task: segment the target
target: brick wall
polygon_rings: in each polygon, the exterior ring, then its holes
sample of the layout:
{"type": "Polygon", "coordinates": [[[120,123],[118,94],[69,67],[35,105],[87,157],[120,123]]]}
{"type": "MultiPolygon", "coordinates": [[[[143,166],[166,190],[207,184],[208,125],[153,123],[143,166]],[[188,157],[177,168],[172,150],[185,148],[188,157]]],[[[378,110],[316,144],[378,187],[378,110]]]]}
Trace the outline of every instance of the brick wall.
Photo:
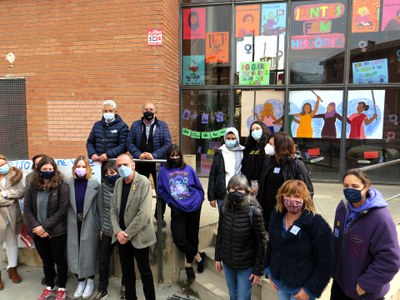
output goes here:
{"type": "Polygon", "coordinates": [[[157,104],[159,118],[168,122],[174,142],[178,142],[179,113],[179,2],[174,0],[122,1],[91,0],[77,1],[56,1],[34,0],[19,1],[3,0],[0,4],[2,15],[0,19],[0,78],[26,77],[27,114],[29,155],[37,153],[46,153],[55,157],[74,157],[81,153],[86,154],[85,142],[93,123],[101,117],[101,102],[106,99],[115,99],[118,105],[118,112],[128,125],[141,116],[141,107],[147,100],[157,104]],[[151,28],[163,28],[163,47],[147,47],[147,30],[151,28]],[[4,58],[8,52],[14,52],[16,59],[12,67],[4,58]]]}

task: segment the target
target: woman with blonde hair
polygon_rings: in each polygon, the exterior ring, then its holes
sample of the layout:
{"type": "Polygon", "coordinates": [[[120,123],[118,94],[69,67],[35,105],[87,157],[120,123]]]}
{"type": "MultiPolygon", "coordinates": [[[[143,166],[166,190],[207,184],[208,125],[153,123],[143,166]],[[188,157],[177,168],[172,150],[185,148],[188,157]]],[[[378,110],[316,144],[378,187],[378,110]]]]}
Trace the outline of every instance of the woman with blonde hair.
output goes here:
{"type": "Polygon", "coordinates": [[[278,291],[279,300],[301,299],[305,300],[319,298],[328,283],[332,273],[333,263],[333,250],[331,229],[321,215],[317,214],[313,201],[305,183],[299,180],[288,180],[278,189],[276,209],[272,212],[270,225],[269,237],[264,265],[265,276],[269,277],[272,287],[278,291]]]}
{"type": "Polygon", "coordinates": [[[102,197],[101,186],[97,181],[90,178],[92,173],[89,161],[85,156],[78,156],[75,160],[72,169],[73,176],[68,180],[70,195],[70,202],[67,221],[68,227],[68,236],[67,251],[68,265],[71,272],[75,274],[78,280],[78,285],[74,294],[74,299],[84,298],[90,298],[93,292],[94,286],[94,278],[96,271],[98,243],[101,229],[102,203],[102,197]]]}
{"type": "Polygon", "coordinates": [[[274,112],[274,108],[272,104],[270,103],[265,103],[260,115],[258,115],[256,111],[254,114],[256,121],[260,121],[264,123],[268,128],[271,133],[274,133],[274,125],[275,123],[278,119],[275,117],[274,112]]]}
{"type": "MultiPolygon", "coordinates": [[[[24,197],[24,187],[22,183],[23,174],[21,170],[15,167],[10,166],[5,156],[0,154],[0,258],[3,250],[3,242],[6,242],[6,250],[8,261],[7,271],[9,276],[13,283],[18,283],[22,281],[17,271],[18,248],[17,235],[21,233],[22,223],[22,216],[18,200],[24,197]]],[[[0,272],[0,290],[4,288],[0,272]]]]}

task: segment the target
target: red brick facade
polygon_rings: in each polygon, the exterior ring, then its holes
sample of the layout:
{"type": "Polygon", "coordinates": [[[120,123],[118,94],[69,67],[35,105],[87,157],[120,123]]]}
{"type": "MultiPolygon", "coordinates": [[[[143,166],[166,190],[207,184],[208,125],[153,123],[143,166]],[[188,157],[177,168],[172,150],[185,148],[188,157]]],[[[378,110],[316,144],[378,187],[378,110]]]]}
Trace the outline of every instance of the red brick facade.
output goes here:
{"type": "Polygon", "coordinates": [[[8,0],[0,2],[0,10],[2,14],[0,21],[0,78],[24,77],[26,81],[26,95],[29,157],[40,152],[56,157],[74,157],[80,154],[86,154],[86,140],[93,123],[101,117],[101,102],[106,99],[114,99],[118,105],[118,112],[129,126],[141,116],[141,107],[147,100],[157,104],[159,118],[169,123],[174,142],[178,142],[179,118],[179,2],[174,0],[128,1],[118,0],[50,1],[37,0],[17,1],[8,0]],[[153,28],[161,28],[163,32],[163,43],[161,47],[147,46],[147,30],[153,28]],[[16,59],[12,67],[4,58],[8,52],[14,53],[16,59]]]}

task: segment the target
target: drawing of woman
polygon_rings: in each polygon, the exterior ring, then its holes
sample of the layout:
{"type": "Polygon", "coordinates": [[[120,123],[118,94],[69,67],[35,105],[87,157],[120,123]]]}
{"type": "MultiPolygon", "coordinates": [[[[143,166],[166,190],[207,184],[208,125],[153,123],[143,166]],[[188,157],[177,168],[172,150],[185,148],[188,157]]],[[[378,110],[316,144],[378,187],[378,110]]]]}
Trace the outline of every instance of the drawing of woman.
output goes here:
{"type": "Polygon", "coordinates": [[[274,122],[278,120],[277,119],[274,114],[273,105],[270,103],[265,103],[263,109],[260,114],[259,116],[256,111],[255,113],[254,111],[254,115],[256,119],[256,121],[260,121],[264,123],[273,134],[274,132],[274,122]]]}
{"type": "Polygon", "coordinates": [[[355,25],[358,26],[367,26],[372,25],[370,18],[370,14],[369,9],[365,6],[358,8],[358,14],[355,21],[355,25]]]}
{"type": "Polygon", "coordinates": [[[336,106],[335,102],[332,102],[328,104],[327,108],[326,113],[314,115],[314,118],[320,118],[324,119],[324,124],[322,128],[321,135],[322,138],[335,138],[337,137],[336,128],[335,123],[336,125],[336,119],[342,121],[342,116],[337,113],[336,110],[336,106]]]}
{"type": "Polygon", "coordinates": [[[313,111],[310,103],[306,103],[303,105],[302,112],[299,114],[293,114],[293,116],[299,118],[300,123],[297,129],[296,136],[298,138],[312,138],[313,136],[312,119],[315,115],[318,109],[321,99],[318,95],[316,104],[313,111]]]}
{"type": "Polygon", "coordinates": [[[368,111],[369,107],[365,102],[359,102],[357,106],[357,113],[354,113],[348,117],[348,123],[350,123],[350,133],[349,138],[354,139],[365,139],[366,137],[363,124],[368,125],[379,116],[375,112],[371,118],[369,118],[365,113],[364,115],[363,111],[368,111]]]}

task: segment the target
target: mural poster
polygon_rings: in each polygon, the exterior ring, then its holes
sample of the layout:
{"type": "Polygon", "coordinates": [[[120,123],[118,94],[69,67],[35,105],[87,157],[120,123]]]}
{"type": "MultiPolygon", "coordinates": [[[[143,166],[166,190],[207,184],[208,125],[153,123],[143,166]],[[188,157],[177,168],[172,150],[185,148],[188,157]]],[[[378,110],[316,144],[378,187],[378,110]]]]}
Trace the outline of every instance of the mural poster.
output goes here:
{"type": "Polygon", "coordinates": [[[192,56],[183,56],[183,85],[204,85],[204,75],[205,63],[205,59],[204,55],[196,55],[192,56]]]}
{"type": "Polygon", "coordinates": [[[275,3],[271,4],[262,4],[261,25],[261,34],[265,36],[268,35],[284,35],[286,31],[286,17],[287,3],[275,3]]]}
{"type": "Polygon", "coordinates": [[[343,101],[343,92],[336,90],[311,90],[309,91],[294,91],[290,92],[289,97],[290,104],[289,111],[289,119],[290,131],[293,137],[300,138],[322,138],[329,139],[340,138],[342,117],[343,101]]]}
{"type": "Polygon", "coordinates": [[[345,16],[344,14],[346,5],[340,2],[330,3],[319,3],[303,5],[294,5],[293,14],[293,26],[290,49],[295,50],[327,49],[332,48],[345,48],[345,16]]]}
{"type": "Polygon", "coordinates": [[[236,6],[236,37],[254,36],[258,36],[260,33],[259,27],[260,21],[260,5],[245,5],[243,6],[236,6]]]}
{"type": "Polygon", "coordinates": [[[379,30],[379,20],[380,4],[380,0],[354,0],[353,3],[352,28],[352,33],[376,32],[379,30]]]}
{"type": "Polygon", "coordinates": [[[352,63],[353,77],[353,83],[361,84],[382,83],[388,83],[388,61],[385,57],[385,59],[372,60],[370,61],[356,62],[352,63]]]}
{"type": "Polygon", "coordinates": [[[182,18],[183,26],[183,39],[204,39],[206,30],[206,8],[190,8],[188,9],[183,9],[183,20],[182,18]]]}
{"type": "Polygon", "coordinates": [[[381,30],[388,31],[393,31],[400,30],[400,2],[397,0],[383,0],[382,21],[382,25],[381,30]]]}
{"type": "Polygon", "coordinates": [[[206,63],[229,63],[229,32],[206,32],[206,63]]]}
{"type": "Polygon", "coordinates": [[[349,92],[348,101],[348,109],[347,132],[346,137],[352,139],[383,139],[383,122],[384,114],[383,116],[385,101],[385,90],[354,90],[349,92]]]}
{"type": "Polygon", "coordinates": [[[245,137],[249,135],[250,127],[254,121],[260,121],[264,122],[271,132],[278,132],[282,126],[283,115],[284,91],[265,90],[267,91],[242,91],[241,106],[242,106],[241,117],[241,133],[240,135],[245,137]]]}

